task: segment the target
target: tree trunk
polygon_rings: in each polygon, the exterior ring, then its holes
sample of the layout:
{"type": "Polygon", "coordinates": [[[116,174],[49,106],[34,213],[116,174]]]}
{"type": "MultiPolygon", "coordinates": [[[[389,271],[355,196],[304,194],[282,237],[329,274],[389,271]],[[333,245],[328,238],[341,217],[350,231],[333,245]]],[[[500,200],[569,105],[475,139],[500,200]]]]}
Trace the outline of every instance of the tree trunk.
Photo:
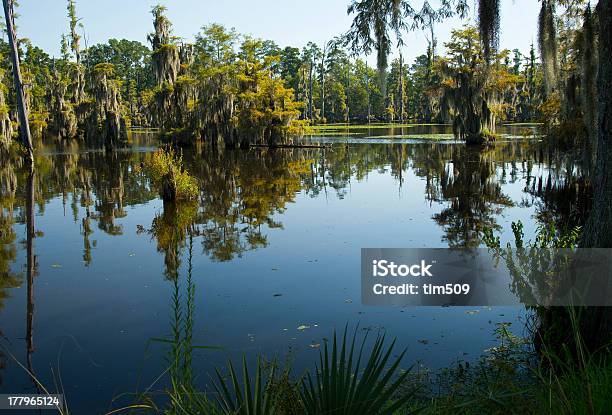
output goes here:
{"type": "Polygon", "coordinates": [[[4,11],[11,58],[12,63],[19,121],[19,129],[21,141],[27,152],[27,160],[33,168],[33,152],[32,141],[29,127],[27,110],[25,102],[25,97],[20,68],[19,55],[14,24],[13,7],[13,0],[3,0],[4,11]]]}
{"type": "Polygon", "coordinates": [[[321,120],[326,123],[325,118],[325,64],[327,44],[325,44],[323,48],[320,71],[321,85],[321,93],[320,91],[321,99],[321,120]]]}
{"type": "Polygon", "coordinates": [[[399,75],[400,81],[399,79],[400,89],[400,115],[399,120],[400,118],[400,123],[404,123],[405,103],[405,90],[403,74],[403,58],[400,50],[399,57],[399,75]]]}
{"type": "Polygon", "coordinates": [[[371,113],[371,102],[370,98],[369,77],[368,70],[367,55],[366,57],[365,65],[366,69],[366,81],[367,101],[367,121],[368,125],[370,123],[371,113]]]}
{"type": "Polygon", "coordinates": [[[311,123],[312,124],[314,123],[313,110],[313,67],[314,63],[311,57],[309,72],[309,115],[311,123]]]}
{"type": "MultiPolygon", "coordinates": [[[[612,62],[608,57],[612,56],[612,0],[600,0],[597,7],[600,32],[598,74],[597,86],[598,96],[598,136],[596,170],[594,181],[594,198],[593,207],[587,220],[580,247],[589,248],[612,248],[612,62]]],[[[612,307],[589,307],[581,311],[579,324],[583,340],[588,349],[592,351],[609,344],[612,328],[612,307]]],[[[610,275],[603,277],[612,278],[610,275]]]]}
{"type": "Polygon", "coordinates": [[[351,74],[350,75],[351,68],[350,70],[351,66],[350,60],[347,66],[347,81],[346,98],[347,96],[346,103],[347,101],[346,122],[350,124],[350,98],[349,100],[350,94],[350,86],[351,86],[350,82],[350,78],[351,74]]]}
{"type": "Polygon", "coordinates": [[[612,61],[606,57],[612,56],[612,0],[600,0],[597,9],[600,23],[599,60],[598,80],[597,82],[599,115],[598,120],[598,147],[596,171],[594,179],[594,203],[583,235],[582,246],[591,247],[612,248],[612,61]]]}
{"type": "MultiPolygon", "coordinates": [[[[32,353],[34,352],[33,331],[34,307],[34,277],[36,273],[36,257],[34,253],[34,239],[35,235],[34,220],[34,206],[35,202],[34,193],[34,172],[32,169],[28,176],[26,188],[26,225],[27,255],[27,303],[26,342],[27,366],[31,374],[33,373],[32,364],[32,353]]],[[[34,384],[37,385],[37,382],[33,379],[34,384]]]]}

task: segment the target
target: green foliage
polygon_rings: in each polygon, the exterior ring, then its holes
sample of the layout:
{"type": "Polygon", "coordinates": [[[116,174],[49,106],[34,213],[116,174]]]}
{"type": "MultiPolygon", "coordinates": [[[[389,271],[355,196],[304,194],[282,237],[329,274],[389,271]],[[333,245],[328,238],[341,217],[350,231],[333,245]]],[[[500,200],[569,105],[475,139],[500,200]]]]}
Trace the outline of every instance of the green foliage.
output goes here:
{"type": "Polygon", "coordinates": [[[538,406],[540,413],[567,414],[606,414],[612,406],[612,365],[604,363],[589,362],[586,366],[578,370],[568,365],[552,376],[548,376],[551,381],[537,392],[538,406]]]}
{"type": "Polygon", "coordinates": [[[580,316],[584,309],[569,307],[557,309],[557,318],[562,310],[567,317],[563,327],[557,327],[558,324],[551,324],[546,328],[554,335],[557,330],[562,332],[568,341],[561,344],[549,342],[550,333],[545,333],[546,338],[540,353],[540,365],[535,372],[541,385],[537,390],[536,397],[537,405],[542,412],[565,414],[603,414],[608,412],[612,404],[612,366],[609,359],[610,354],[601,351],[612,348],[612,338],[609,337],[600,350],[590,351],[584,340],[583,322],[584,316],[580,316]]]}
{"type": "Polygon", "coordinates": [[[144,171],[151,180],[163,199],[168,201],[196,199],[199,195],[199,186],[196,178],[192,176],[183,168],[182,155],[177,155],[175,151],[170,147],[165,148],[161,148],[154,152],[149,159],[144,162],[144,171]]]}
{"type": "Polygon", "coordinates": [[[117,78],[123,81],[121,90],[121,94],[128,103],[130,116],[137,119],[141,122],[138,118],[138,96],[148,89],[153,87],[155,82],[151,57],[151,51],[148,47],[137,41],[132,41],[124,39],[109,39],[107,43],[92,45],[86,51],[84,57],[84,63],[86,67],[92,68],[101,63],[109,63],[114,65],[117,78]]]}
{"type": "Polygon", "coordinates": [[[248,369],[246,357],[243,357],[242,366],[242,383],[231,362],[228,363],[229,375],[229,383],[219,370],[216,371],[217,381],[214,385],[217,395],[217,400],[222,412],[228,415],[267,415],[276,413],[277,402],[275,398],[271,393],[270,385],[275,376],[275,370],[273,366],[268,376],[264,375],[265,370],[260,359],[257,360],[256,374],[252,379],[248,369]]]}
{"type": "Polygon", "coordinates": [[[527,339],[516,336],[510,330],[510,323],[497,323],[495,331],[497,344],[489,349],[474,362],[459,362],[440,371],[431,382],[429,389],[433,392],[420,399],[428,401],[429,405],[423,412],[427,414],[492,414],[529,413],[533,406],[534,388],[537,382],[532,370],[535,360],[527,339]]]}
{"type": "Polygon", "coordinates": [[[452,30],[451,41],[444,43],[448,54],[436,62],[435,68],[441,78],[439,90],[442,99],[441,104],[442,112],[453,118],[453,130],[457,138],[464,139],[469,143],[481,143],[495,140],[494,133],[497,121],[505,116],[507,106],[506,99],[506,93],[517,85],[521,79],[519,75],[512,74],[503,62],[508,56],[509,51],[503,51],[496,53],[486,53],[476,28],[467,26],[460,30],[452,30]]]}
{"type": "Polygon", "coordinates": [[[399,356],[391,359],[395,340],[385,349],[385,336],[379,334],[376,339],[369,354],[363,354],[366,346],[367,333],[357,352],[355,349],[357,328],[349,344],[347,340],[347,329],[346,327],[339,345],[334,332],[330,354],[327,343],[320,355],[315,380],[309,372],[302,382],[301,394],[305,409],[305,413],[314,415],[327,413],[342,414],[391,414],[405,406],[413,396],[414,391],[397,398],[396,394],[410,372],[404,372],[395,378],[399,370],[399,366],[406,351],[402,351],[399,356]]]}
{"type": "Polygon", "coordinates": [[[237,96],[238,104],[236,113],[237,127],[239,134],[249,137],[255,137],[272,142],[287,135],[293,128],[298,128],[299,124],[293,124],[299,117],[302,104],[293,101],[293,91],[285,87],[282,81],[271,77],[270,70],[271,64],[278,60],[266,59],[263,63],[254,61],[247,57],[247,59],[239,61],[238,65],[241,69],[238,73],[239,87],[237,96]]]}
{"type": "Polygon", "coordinates": [[[196,40],[195,45],[198,51],[198,58],[201,63],[213,66],[221,66],[230,63],[235,57],[234,47],[239,36],[233,28],[228,30],[224,26],[215,23],[202,27],[201,32],[196,35],[196,40]]]}
{"type": "Polygon", "coordinates": [[[115,69],[114,65],[110,63],[99,63],[98,65],[97,63],[93,69],[93,72],[98,75],[102,75],[110,77],[114,75],[115,69]]]}
{"type": "MultiPolygon", "coordinates": [[[[514,243],[517,250],[523,250],[527,248],[531,248],[535,249],[542,248],[565,248],[572,249],[577,247],[581,233],[581,227],[576,227],[562,231],[559,231],[553,222],[547,222],[539,225],[534,242],[525,243],[524,238],[523,224],[520,220],[511,224],[512,231],[515,239],[514,243]]],[[[503,254],[499,236],[495,236],[491,228],[485,228],[483,231],[483,241],[488,248],[493,250],[499,254],[503,254]]],[[[512,249],[512,245],[509,241],[506,246],[507,251],[512,249]]]]}

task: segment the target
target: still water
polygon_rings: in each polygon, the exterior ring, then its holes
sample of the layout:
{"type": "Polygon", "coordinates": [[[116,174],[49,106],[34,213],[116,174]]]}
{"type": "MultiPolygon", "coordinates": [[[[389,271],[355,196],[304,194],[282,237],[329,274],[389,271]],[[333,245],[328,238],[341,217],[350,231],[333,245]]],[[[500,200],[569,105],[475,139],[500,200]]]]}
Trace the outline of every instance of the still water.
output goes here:
{"type": "Polygon", "coordinates": [[[361,306],[360,301],[360,247],[478,247],[485,227],[497,228],[503,242],[511,240],[510,222],[523,220],[527,237],[531,237],[544,210],[570,221],[569,207],[555,204],[554,191],[565,191],[576,172],[567,156],[557,154],[535,139],[507,139],[488,150],[467,149],[463,144],[450,142],[360,140],[354,136],[309,139],[337,143],[328,148],[229,151],[214,153],[206,149],[184,152],[185,164],[201,183],[200,203],[165,207],[138,166],[157,147],[153,136],[136,135],[131,148],[111,155],[70,144],[40,146],[33,181],[35,238],[31,239],[32,268],[27,272],[27,174],[18,166],[3,162],[0,174],[0,327],[3,349],[0,368],[0,393],[38,393],[32,380],[12,355],[53,391],[60,380],[73,414],[100,413],[131,401],[130,393],[165,389],[173,338],[184,338],[194,346],[191,365],[198,385],[205,387],[214,369],[245,354],[252,360],[259,354],[291,361],[296,374],[313,367],[320,346],[337,329],[358,324],[361,329],[383,330],[408,350],[405,366],[418,362],[424,368],[435,370],[459,360],[474,360],[495,343],[495,323],[511,321],[514,332],[523,334],[526,311],[518,307],[469,308],[437,307],[405,308],[361,306]]]}

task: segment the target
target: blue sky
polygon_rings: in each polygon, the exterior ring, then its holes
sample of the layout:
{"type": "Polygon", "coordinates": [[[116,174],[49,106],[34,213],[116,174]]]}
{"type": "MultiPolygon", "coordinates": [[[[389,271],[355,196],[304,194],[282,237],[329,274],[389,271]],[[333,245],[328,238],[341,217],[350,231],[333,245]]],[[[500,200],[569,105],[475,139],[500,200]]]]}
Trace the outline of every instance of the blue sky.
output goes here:
{"type": "MultiPolygon", "coordinates": [[[[90,45],[108,40],[113,37],[146,42],[146,34],[152,30],[150,8],[158,2],[167,6],[169,19],[173,22],[175,34],[190,41],[201,26],[214,22],[221,23],[229,27],[235,27],[238,32],[276,41],[282,47],[291,45],[301,47],[309,41],[313,41],[321,45],[327,40],[346,31],[350,26],[351,18],[345,13],[349,0],[235,0],[231,1],[213,0],[168,0],[162,1],[140,0],[77,0],[77,13],[82,19],[87,40],[90,45]]],[[[18,27],[20,37],[26,37],[52,55],[59,55],[60,34],[67,32],[66,0],[20,0],[18,27]]],[[[527,53],[530,42],[535,42],[538,10],[538,0],[502,0],[502,33],[500,41],[502,48],[518,48],[527,53]]],[[[426,38],[422,32],[413,32],[405,37],[404,55],[411,61],[426,49],[426,38]]],[[[452,19],[437,26],[438,37],[442,41],[448,40],[451,28],[460,27],[463,22],[457,19],[452,19]]],[[[417,6],[423,1],[417,0],[413,2],[417,6]]],[[[372,55],[369,62],[375,62],[372,55]]]]}

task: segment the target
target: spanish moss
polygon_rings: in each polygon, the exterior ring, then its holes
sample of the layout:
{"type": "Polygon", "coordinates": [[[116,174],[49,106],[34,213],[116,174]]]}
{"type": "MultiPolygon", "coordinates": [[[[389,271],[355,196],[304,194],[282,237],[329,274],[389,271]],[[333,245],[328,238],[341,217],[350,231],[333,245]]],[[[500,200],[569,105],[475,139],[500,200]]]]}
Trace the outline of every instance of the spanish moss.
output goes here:
{"type": "Polygon", "coordinates": [[[542,0],[542,7],[539,15],[538,28],[538,42],[542,63],[546,95],[549,96],[557,87],[558,64],[557,51],[557,45],[554,3],[552,0],[542,0]]]}
{"type": "Polygon", "coordinates": [[[500,25],[500,0],[479,0],[478,21],[481,39],[483,44],[485,57],[488,63],[492,54],[498,49],[500,25]]]}

